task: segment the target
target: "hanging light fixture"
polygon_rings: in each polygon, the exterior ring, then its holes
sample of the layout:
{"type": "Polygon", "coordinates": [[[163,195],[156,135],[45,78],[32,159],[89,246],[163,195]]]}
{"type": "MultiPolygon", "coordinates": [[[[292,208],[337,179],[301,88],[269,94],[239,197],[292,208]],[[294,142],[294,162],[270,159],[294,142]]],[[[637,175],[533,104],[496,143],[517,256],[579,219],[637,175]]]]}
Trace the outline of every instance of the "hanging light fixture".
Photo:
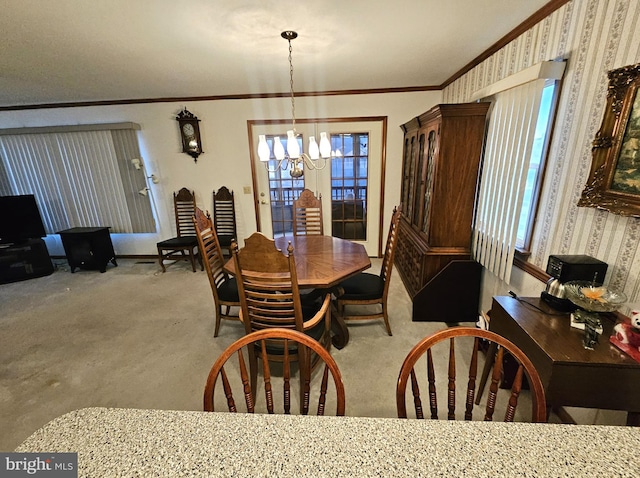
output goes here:
{"type": "Polygon", "coordinates": [[[314,136],[309,136],[309,143],[308,154],[300,151],[295,124],[295,100],[293,84],[293,73],[291,40],[297,38],[298,34],[293,31],[284,31],[280,35],[289,42],[290,87],[292,116],[292,129],[287,131],[286,150],[279,136],[273,137],[273,153],[278,163],[275,169],[269,169],[268,164],[271,154],[265,135],[259,135],[258,152],[259,159],[264,163],[266,169],[270,172],[275,172],[279,168],[290,169],[290,175],[294,178],[300,178],[304,173],[303,168],[314,169],[323,169],[331,155],[331,145],[326,133],[321,132],[319,146],[314,136]]]}

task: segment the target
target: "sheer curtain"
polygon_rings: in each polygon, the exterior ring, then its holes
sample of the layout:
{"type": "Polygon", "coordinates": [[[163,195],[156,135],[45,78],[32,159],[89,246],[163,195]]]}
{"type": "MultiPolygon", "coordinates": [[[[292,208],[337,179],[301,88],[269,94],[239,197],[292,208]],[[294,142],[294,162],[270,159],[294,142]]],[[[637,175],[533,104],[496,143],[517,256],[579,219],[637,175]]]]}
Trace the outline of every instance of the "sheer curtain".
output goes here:
{"type": "Polygon", "coordinates": [[[136,170],[130,159],[140,157],[135,128],[129,127],[120,128],[113,124],[107,129],[92,129],[86,126],[77,131],[50,131],[37,128],[23,132],[16,130],[4,131],[0,136],[0,195],[35,194],[47,233],[51,234],[67,228],[81,226],[110,226],[113,233],[134,233],[155,232],[155,224],[148,196],[139,195],[138,191],[146,187],[145,170],[136,170]]]}

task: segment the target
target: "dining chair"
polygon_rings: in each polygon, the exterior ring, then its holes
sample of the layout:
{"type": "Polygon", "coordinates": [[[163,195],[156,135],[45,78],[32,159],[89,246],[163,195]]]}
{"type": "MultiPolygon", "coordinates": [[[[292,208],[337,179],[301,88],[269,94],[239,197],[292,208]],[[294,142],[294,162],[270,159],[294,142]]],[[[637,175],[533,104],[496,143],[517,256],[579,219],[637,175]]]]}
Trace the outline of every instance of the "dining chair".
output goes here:
{"type": "Polygon", "coordinates": [[[221,319],[239,320],[239,315],[230,315],[231,307],[237,307],[239,312],[240,302],[236,280],[223,269],[225,261],[219,242],[209,214],[196,207],[193,221],[197,236],[199,247],[204,259],[204,264],[213,294],[215,310],[215,322],[214,337],[218,337],[221,319]],[[224,306],[225,312],[221,311],[224,306]]]}
{"type": "Polygon", "coordinates": [[[178,261],[179,260],[190,260],[193,272],[196,272],[196,257],[200,263],[201,270],[205,270],[198,249],[198,242],[192,219],[196,209],[195,193],[186,188],[181,188],[178,193],[173,192],[174,210],[177,234],[175,237],[157,243],[159,262],[163,272],[167,272],[163,261],[168,260],[178,261]]]}
{"type": "Polygon", "coordinates": [[[229,257],[231,253],[230,250],[232,240],[237,239],[236,219],[235,208],[234,192],[229,190],[226,186],[221,186],[217,192],[213,191],[213,221],[218,240],[222,250],[226,252],[225,256],[229,257]]]}
{"type": "Polygon", "coordinates": [[[281,397],[284,414],[291,414],[291,387],[296,368],[292,366],[292,355],[288,351],[294,351],[298,355],[310,356],[310,351],[317,355],[323,364],[319,390],[313,390],[311,364],[309,359],[302,361],[298,369],[301,400],[299,404],[300,414],[307,415],[310,407],[311,397],[318,393],[317,415],[324,415],[329,393],[335,391],[336,416],[345,416],[345,389],[338,366],[327,350],[318,342],[302,332],[280,328],[272,328],[253,332],[237,340],[222,352],[212,367],[208,376],[204,393],[204,411],[214,411],[214,395],[217,383],[221,382],[228,410],[232,412],[238,412],[233,393],[233,384],[244,399],[247,413],[253,413],[256,409],[256,384],[250,382],[246,364],[257,351],[260,357],[268,356],[268,349],[274,340],[283,345],[282,370],[272,371],[269,360],[262,360],[265,404],[266,413],[274,414],[274,402],[281,397]],[[281,373],[282,379],[282,394],[275,390],[274,386],[281,373]],[[232,360],[235,355],[238,360],[237,370],[232,360]],[[239,379],[230,371],[239,371],[239,379]],[[329,374],[333,379],[329,382],[329,374]]]}
{"type": "MultiPolygon", "coordinates": [[[[316,301],[301,301],[298,283],[293,246],[289,243],[286,255],[276,248],[274,240],[268,238],[261,233],[257,232],[246,238],[243,249],[238,249],[237,243],[232,243],[232,252],[241,306],[240,315],[245,327],[246,334],[259,330],[270,329],[275,327],[296,330],[305,334],[316,340],[328,351],[331,346],[331,321],[330,294],[327,290],[316,301]]],[[[282,361],[284,356],[284,348],[271,343],[266,349],[268,361],[282,361]]],[[[251,354],[250,367],[253,391],[255,389],[257,370],[256,357],[251,354]]],[[[296,350],[288,350],[289,358],[293,360],[298,359],[296,350]]],[[[259,349],[257,355],[263,355],[259,349]]],[[[319,358],[315,356],[314,363],[319,358]]]]}
{"type": "Polygon", "coordinates": [[[387,301],[397,240],[398,226],[401,212],[399,208],[395,208],[392,217],[381,268],[379,275],[362,272],[341,282],[338,287],[340,294],[337,298],[337,310],[344,320],[365,320],[383,318],[388,335],[392,336],[388,315],[387,301]],[[379,310],[362,314],[345,314],[345,306],[375,306],[379,310]]]}
{"type": "MultiPolygon", "coordinates": [[[[495,412],[498,395],[499,382],[502,374],[503,355],[508,352],[517,360],[518,367],[505,408],[504,421],[511,423],[514,419],[523,383],[523,376],[526,376],[531,392],[531,422],[546,422],[547,416],[545,393],[539,374],[528,357],[512,342],[493,332],[471,327],[453,327],[435,333],[424,338],[412,348],[406,357],[400,370],[396,390],[397,413],[399,418],[407,418],[406,399],[413,399],[416,417],[423,420],[424,414],[420,392],[420,382],[428,391],[428,401],[432,419],[438,419],[438,391],[436,387],[436,370],[447,371],[447,387],[440,392],[441,399],[446,396],[447,406],[447,419],[456,420],[456,404],[464,406],[464,420],[472,420],[476,395],[476,382],[478,367],[478,352],[481,347],[481,341],[497,344],[497,353],[493,369],[483,417],[484,421],[491,421],[495,412]],[[456,342],[461,350],[465,350],[462,341],[472,350],[469,364],[466,390],[462,390],[458,401],[456,393],[456,342]],[[448,364],[446,360],[447,354],[444,344],[449,341],[448,364]],[[408,398],[407,385],[411,382],[411,394],[408,398]],[[426,352],[426,360],[419,361],[426,352]]],[[[463,357],[457,357],[465,361],[463,357]]]]}
{"type": "Polygon", "coordinates": [[[293,231],[294,235],[323,235],[322,195],[316,198],[312,191],[308,189],[304,189],[298,198],[293,201],[293,231]]]}

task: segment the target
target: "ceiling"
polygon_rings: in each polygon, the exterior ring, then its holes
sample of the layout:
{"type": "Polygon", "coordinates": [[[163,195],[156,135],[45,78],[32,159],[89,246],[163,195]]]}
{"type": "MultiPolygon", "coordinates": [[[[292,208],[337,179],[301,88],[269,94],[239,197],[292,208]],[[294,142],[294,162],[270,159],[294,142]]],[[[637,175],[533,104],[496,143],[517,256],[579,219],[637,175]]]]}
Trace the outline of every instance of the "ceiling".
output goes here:
{"type": "Polygon", "coordinates": [[[12,106],[56,103],[281,93],[289,91],[288,44],[279,34],[285,30],[295,30],[300,36],[292,42],[295,92],[301,92],[437,86],[441,84],[546,4],[549,0],[362,0],[291,1],[287,0],[61,0],[5,0],[0,17],[0,31],[4,32],[0,52],[0,106],[12,106]]]}

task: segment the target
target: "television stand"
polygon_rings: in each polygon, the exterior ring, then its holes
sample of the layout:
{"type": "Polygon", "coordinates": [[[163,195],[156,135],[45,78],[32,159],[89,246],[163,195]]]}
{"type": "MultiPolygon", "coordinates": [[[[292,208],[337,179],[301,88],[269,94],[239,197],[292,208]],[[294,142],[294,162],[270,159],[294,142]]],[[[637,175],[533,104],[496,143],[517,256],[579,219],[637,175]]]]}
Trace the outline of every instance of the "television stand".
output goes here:
{"type": "Polygon", "coordinates": [[[43,239],[39,238],[33,238],[25,241],[13,243],[0,243],[0,284],[2,284],[36,278],[52,274],[54,270],[46,245],[43,239]]]}

